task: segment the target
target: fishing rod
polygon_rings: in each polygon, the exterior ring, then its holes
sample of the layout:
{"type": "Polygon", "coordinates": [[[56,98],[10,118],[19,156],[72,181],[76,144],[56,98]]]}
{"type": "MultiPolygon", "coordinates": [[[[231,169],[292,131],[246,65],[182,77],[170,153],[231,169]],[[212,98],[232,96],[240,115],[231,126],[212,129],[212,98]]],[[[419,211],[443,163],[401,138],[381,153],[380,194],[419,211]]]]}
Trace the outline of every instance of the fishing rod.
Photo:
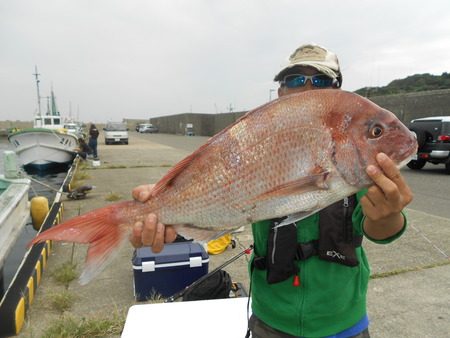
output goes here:
{"type": "Polygon", "coordinates": [[[53,187],[48,185],[49,184],[45,184],[45,183],[38,180],[28,175],[24,175],[24,176],[32,181],[44,186],[45,187],[56,192],[59,192],[59,190],[54,188],[53,187]]]}
{"type": "Polygon", "coordinates": [[[168,303],[173,302],[177,299],[183,296],[186,292],[195,287],[219,271],[226,266],[230,264],[242,256],[246,254],[250,254],[253,249],[253,245],[250,245],[249,247],[222,264],[207,274],[201,277],[200,278],[189,285],[182,290],[176,293],[165,300],[164,303],[168,303]]]}

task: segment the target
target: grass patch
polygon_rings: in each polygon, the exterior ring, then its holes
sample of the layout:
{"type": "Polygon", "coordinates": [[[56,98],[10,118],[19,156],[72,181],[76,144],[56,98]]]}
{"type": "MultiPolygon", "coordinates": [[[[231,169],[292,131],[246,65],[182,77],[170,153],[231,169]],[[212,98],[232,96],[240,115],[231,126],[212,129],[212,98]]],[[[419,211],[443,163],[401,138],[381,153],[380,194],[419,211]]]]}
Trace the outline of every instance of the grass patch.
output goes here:
{"type": "Polygon", "coordinates": [[[50,296],[51,302],[53,309],[61,313],[71,308],[75,300],[75,296],[67,291],[68,290],[64,290],[63,292],[57,294],[53,294],[50,296]]]}
{"type": "Polygon", "coordinates": [[[112,202],[117,201],[121,199],[122,199],[121,195],[120,195],[116,193],[112,192],[107,195],[106,194],[105,200],[109,202],[112,202]]]}
{"type": "Polygon", "coordinates": [[[81,181],[86,179],[90,179],[91,178],[89,174],[88,174],[84,171],[77,171],[74,175],[73,180],[77,181],[81,181]]]}
{"type": "Polygon", "coordinates": [[[152,290],[149,297],[146,299],[146,303],[152,304],[155,303],[162,303],[164,302],[166,298],[164,297],[159,293],[154,290],[152,290]]]}
{"type": "Polygon", "coordinates": [[[380,273],[376,273],[371,275],[370,278],[373,279],[383,278],[391,276],[397,275],[408,272],[418,271],[446,265],[450,264],[450,260],[448,260],[440,262],[423,266],[419,266],[401,269],[380,273]]]}
{"type": "Polygon", "coordinates": [[[84,186],[84,182],[82,181],[76,180],[72,180],[70,184],[70,189],[73,190],[74,190],[82,186],[83,184],[84,186]]]}
{"type": "Polygon", "coordinates": [[[88,165],[87,161],[83,160],[78,162],[77,171],[83,171],[87,169],[88,169],[88,165]]]}
{"type": "Polygon", "coordinates": [[[70,183],[71,189],[73,190],[83,185],[83,180],[92,178],[90,176],[90,175],[85,172],[86,167],[87,166],[83,164],[79,164],[77,168],[77,170],[73,176],[70,183]]]}
{"type": "Polygon", "coordinates": [[[128,167],[124,165],[123,165],[107,165],[106,168],[109,169],[123,169],[128,167]]]}
{"type": "Polygon", "coordinates": [[[64,285],[67,287],[69,283],[78,277],[78,275],[76,271],[76,264],[75,264],[71,262],[66,262],[56,268],[53,274],[54,279],[59,283],[64,285]]]}
{"type": "Polygon", "coordinates": [[[125,316],[120,316],[116,314],[111,318],[102,318],[98,319],[94,318],[87,318],[77,319],[70,317],[63,318],[51,324],[44,332],[42,336],[46,338],[61,337],[81,338],[82,337],[98,337],[119,336],[123,329],[125,322],[125,316]]]}

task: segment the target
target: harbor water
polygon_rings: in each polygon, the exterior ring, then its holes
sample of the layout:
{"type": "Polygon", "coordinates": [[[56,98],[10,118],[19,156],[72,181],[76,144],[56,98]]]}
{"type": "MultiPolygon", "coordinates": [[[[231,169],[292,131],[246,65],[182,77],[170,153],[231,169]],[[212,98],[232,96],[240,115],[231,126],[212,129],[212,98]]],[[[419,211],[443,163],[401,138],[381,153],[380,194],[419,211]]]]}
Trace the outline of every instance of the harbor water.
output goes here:
{"type": "MultiPolygon", "coordinates": [[[[3,281],[3,285],[0,285],[0,300],[3,296],[3,292],[5,292],[13,278],[28,248],[27,247],[28,242],[36,235],[37,231],[32,227],[31,216],[16,244],[6,259],[3,269],[3,281]]],[[[55,190],[58,190],[62,184],[66,175],[65,171],[46,173],[28,173],[22,170],[25,176],[43,183],[40,184],[35,181],[31,180],[31,187],[29,191],[29,200],[35,196],[43,196],[47,198],[50,206],[52,204],[55,197],[55,190]],[[51,189],[43,185],[43,184],[52,187],[53,189],[51,189]]],[[[13,150],[6,137],[0,137],[0,174],[4,174],[3,159],[3,152],[7,150],[13,150]]]]}

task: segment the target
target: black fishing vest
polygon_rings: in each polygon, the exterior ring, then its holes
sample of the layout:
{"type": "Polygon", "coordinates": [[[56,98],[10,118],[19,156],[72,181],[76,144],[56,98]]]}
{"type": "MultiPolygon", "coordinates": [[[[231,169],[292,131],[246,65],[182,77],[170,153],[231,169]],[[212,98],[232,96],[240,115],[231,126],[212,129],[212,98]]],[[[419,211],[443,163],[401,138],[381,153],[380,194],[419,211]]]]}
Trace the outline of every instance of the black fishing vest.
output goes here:
{"type": "Polygon", "coordinates": [[[319,212],[319,239],[306,243],[297,243],[297,228],[296,224],[290,224],[279,227],[276,226],[285,218],[271,220],[271,225],[268,240],[268,245],[267,256],[255,256],[253,262],[252,267],[259,269],[267,269],[267,280],[269,284],[275,283],[283,281],[292,276],[298,276],[298,265],[296,261],[301,260],[305,260],[317,254],[320,259],[352,267],[357,266],[359,262],[356,255],[356,248],[362,245],[362,236],[356,236],[353,230],[352,215],[357,203],[356,195],[352,195],[327,207],[319,212]]]}

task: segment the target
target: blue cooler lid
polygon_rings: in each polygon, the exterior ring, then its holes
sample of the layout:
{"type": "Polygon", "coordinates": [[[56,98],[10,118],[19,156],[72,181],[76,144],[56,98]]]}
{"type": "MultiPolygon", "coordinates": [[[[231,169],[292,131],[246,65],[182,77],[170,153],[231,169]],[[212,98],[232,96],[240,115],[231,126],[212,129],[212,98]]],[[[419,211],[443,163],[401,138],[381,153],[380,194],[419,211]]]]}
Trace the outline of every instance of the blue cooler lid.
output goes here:
{"type": "Polygon", "coordinates": [[[193,267],[202,266],[203,263],[209,262],[209,257],[203,246],[197,242],[186,241],[188,242],[169,243],[165,244],[162,251],[158,253],[152,252],[151,247],[143,247],[136,249],[132,259],[133,269],[141,269],[144,271],[153,271],[158,268],[187,265],[193,267]]]}

